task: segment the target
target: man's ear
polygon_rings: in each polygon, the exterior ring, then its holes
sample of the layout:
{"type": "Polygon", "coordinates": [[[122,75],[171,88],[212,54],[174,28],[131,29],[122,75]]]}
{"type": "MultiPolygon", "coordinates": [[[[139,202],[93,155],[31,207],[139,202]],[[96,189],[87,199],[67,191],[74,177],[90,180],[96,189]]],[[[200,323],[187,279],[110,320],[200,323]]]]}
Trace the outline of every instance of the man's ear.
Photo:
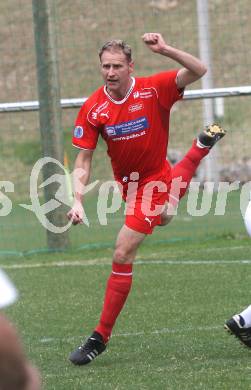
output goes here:
{"type": "Polygon", "coordinates": [[[132,73],[134,70],[134,63],[132,60],[129,64],[129,73],[132,73]]]}

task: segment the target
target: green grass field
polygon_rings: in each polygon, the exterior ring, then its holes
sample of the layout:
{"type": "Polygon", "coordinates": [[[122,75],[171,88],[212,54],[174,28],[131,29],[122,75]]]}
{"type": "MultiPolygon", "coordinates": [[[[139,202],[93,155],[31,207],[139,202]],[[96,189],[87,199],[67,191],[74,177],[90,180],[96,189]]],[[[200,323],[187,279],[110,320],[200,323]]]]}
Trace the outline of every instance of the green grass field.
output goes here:
{"type": "MultiPolygon", "coordinates": [[[[134,269],[134,284],[126,305],[115,326],[113,336],[105,353],[88,366],[78,368],[70,364],[67,359],[69,353],[91,332],[99,317],[106,281],[109,274],[114,237],[123,221],[121,213],[111,216],[107,227],[100,227],[95,216],[95,201],[89,203],[88,213],[91,221],[91,228],[77,227],[71,230],[72,249],[63,253],[38,253],[24,252],[19,256],[1,256],[0,264],[8,273],[20,291],[20,300],[5,312],[16,325],[23,339],[28,356],[41,370],[45,390],[110,389],[114,390],[173,389],[227,389],[251,389],[251,351],[240,346],[237,341],[223,330],[224,321],[237,311],[250,304],[251,262],[250,240],[246,235],[238,208],[239,194],[234,192],[229,199],[225,216],[189,217],[185,211],[185,200],[175,221],[168,227],[159,229],[145,241],[138,254],[134,269]]],[[[12,226],[22,220],[29,226],[21,212],[13,214],[12,226]]],[[[19,241],[28,240],[29,233],[24,228],[19,241]]],[[[37,229],[37,235],[41,237],[42,229],[33,221],[32,230],[37,229]]]]}

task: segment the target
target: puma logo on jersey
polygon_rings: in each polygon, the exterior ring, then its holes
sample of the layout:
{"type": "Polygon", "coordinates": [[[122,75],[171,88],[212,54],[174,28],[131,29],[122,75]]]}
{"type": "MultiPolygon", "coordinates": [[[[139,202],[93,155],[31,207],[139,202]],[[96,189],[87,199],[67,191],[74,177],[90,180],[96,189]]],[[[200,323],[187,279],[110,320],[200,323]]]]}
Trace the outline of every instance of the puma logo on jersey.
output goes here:
{"type": "Polygon", "coordinates": [[[145,221],[149,223],[150,227],[151,225],[154,220],[154,219],[151,220],[147,217],[145,217],[145,221]]]}
{"type": "Polygon", "coordinates": [[[105,118],[109,119],[109,114],[108,116],[109,111],[106,112],[108,113],[100,113],[100,117],[107,117],[105,118]]]}

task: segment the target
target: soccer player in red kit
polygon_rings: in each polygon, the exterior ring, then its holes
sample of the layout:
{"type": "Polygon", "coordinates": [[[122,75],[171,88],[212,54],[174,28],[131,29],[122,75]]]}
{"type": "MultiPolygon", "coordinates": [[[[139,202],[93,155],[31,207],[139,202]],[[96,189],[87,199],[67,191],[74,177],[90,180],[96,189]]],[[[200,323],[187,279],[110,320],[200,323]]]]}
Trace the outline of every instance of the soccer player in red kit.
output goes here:
{"type": "Polygon", "coordinates": [[[82,195],[84,187],[88,182],[90,174],[92,157],[100,134],[107,144],[107,152],[110,157],[115,179],[121,185],[123,198],[127,203],[125,222],[117,236],[112,265],[112,272],[108,280],[100,320],[93,333],[84,344],[77,348],[70,356],[71,362],[77,365],[87,364],[104,351],[111,335],[112,329],[119,314],[122,309],[131,288],[133,264],[137,249],[147,234],[151,234],[155,226],[168,224],[174,214],[169,211],[175,209],[179,200],[184,194],[202,158],[207,155],[210,149],[226,132],[217,125],[211,126],[201,133],[183,159],[172,168],[166,159],[168,140],[170,110],[174,103],[182,98],[185,87],[203,76],[207,70],[200,60],[189,54],[168,45],[160,33],[147,33],[143,35],[143,42],[154,52],[178,62],[183,68],[164,72],[147,77],[132,78],[133,64],[130,47],[121,40],[109,41],[102,47],[99,54],[104,85],[91,95],[80,110],[75,125],[73,137],[73,145],[81,149],[76,159],[75,169],[81,168],[85,172],[80,179],[75,181],[75,198],[73,206],[67,216],[75,224],[81,223],[83,219],[82,195]],[[133,182],[137,183],[136,190],[130,191],[129,184],[133,182]],[[181,185],[173,185],[176,179],[181,179],[181,185]]]}

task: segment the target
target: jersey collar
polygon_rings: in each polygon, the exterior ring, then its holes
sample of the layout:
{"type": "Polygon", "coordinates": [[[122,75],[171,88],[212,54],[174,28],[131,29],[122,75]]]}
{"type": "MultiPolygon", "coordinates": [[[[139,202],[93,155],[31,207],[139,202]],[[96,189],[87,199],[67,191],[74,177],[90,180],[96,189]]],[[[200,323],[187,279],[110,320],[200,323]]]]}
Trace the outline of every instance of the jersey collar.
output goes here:
{"type": "Polygon", "coordinates": [[[110,100],[115,104],[122,104],[127,100],[133,89],[135,85],[135,78],[133,77],[131,77],[132,81],[132,83],[124,98],[121,100],[115,100],[109,95],[107,91],[106,86],[104,86],[104,92],[109,99],[110,100]]]}

